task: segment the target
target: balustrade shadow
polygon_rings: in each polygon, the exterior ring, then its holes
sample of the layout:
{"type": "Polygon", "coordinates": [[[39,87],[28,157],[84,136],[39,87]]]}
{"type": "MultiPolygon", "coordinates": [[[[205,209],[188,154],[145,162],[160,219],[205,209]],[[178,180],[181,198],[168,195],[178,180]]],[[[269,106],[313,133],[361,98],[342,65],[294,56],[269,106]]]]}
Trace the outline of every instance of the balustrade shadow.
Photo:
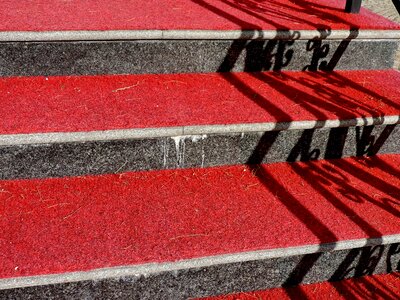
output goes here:
{"type": "Polygon", "coordinates": [[[392,2],[396,9],[399,14],[400,14],[400,0],[392,0],[392,2]]]}
{"type": "MultiPolygon", "coordinates": [[[[314,129],[305,130],[298,142],[289,155],[287,161],[296,163],[291,164],[291,170],[310,187],[323,197],[324,201],[346,216],[351,223],[363,231],[365,236],[372,238],[379,238],[384,234],[367,219],[360,215],[352,208],[354,203],[361,204],[366,203],[400,219],[400,188],[383,180],[377,176],[364,170],[362,166],[366,164],[380,168],[380,172],[398,175],[400,171],[387,163],[381,164],[382,159],[375,156],[371,157],[367,160],[360,158],[351,164],[348,160],[332,159],[342,157],[341,148],[344,144],[340,142],[346,134],[347,128],[333,128],[331,132],[323,158],[327,159],[324,164],[309,162],[321,158],[322,150],[312,148],[314,129]],[[354,186],[350,178],[356,178],[379,192],[381,196],[371,195],[364,191],[363,187],[354,186]],[[340,195],[346,195],[345,201],[340,195]],[[334,132],[339,130],[339,134],[334,132]]],[[[311,211],[305,207],[301,201],[285,187],[285,185],[261,164],[279,134],[278,132],[265,132],[248,162],[249,167],[263,185],[280,200],[290,212],[298,219],[323,243],[339,240],[335,232],[311,211]]],[[[330,281],[337,281],[346,278],[352,271],[354,277],[374,274],[375,269],[379,261],[383,259],[384,246],[378,244],[377,246],[351,250],[335,272],[331,276],[330,281]]],[[[304,256],[288,277],[283,286],[288,287],[301,284],[314,265],[322,257],[323,253],[317,253],[304,256]]],[[[389,249],[386,258],[387,272],[400,271],[400,261],[392,263],[391,257],[400,254],[400,244],[392,244],[389,249]]],[[[301,294],[301,289],[287,289],[288,296],[297,300],[301,294]]],[[[377,293],[384,295],[390,292],[374,287],[377,293]]],[[[337,285],[343,291],[345,287],[337,285]]],[[[351,289],[346,292],[351,295],[351,289]]]]}
{"type": "Polygon", "coordinates": [[[373,277],[365,277],[363,278],[359,278],[358,281],[350,285],[347,285],[337,282],[332,283],[332,285],[338,292],[341,295],[347,299],[354,300],[362,299],[367,300],[383,299],[386,300],[398,300],[398,292],[392,290],[394,287],[373,277]]]}
{"type": "Polygon", "coordinates": [[[368,165],[372,167],[379,167],[379,166],[383,169],[389,174],[396,177],[400,178],[400,170],[395,168],[392,166],[388,164],[378,156],[375,156],[373,160],[368,161],[368,165]]]}
{"type": "MultiPolygon", "coordinates": [[[[385,281],[385,277],[380,277],[370,276],[366,276],[357,278],[350,281],[340,281],[330,282],[329,286],[335,289],[337,293],[331,293],[332,298],[340,294],[341,299],[357,300],[361,299],[370,300],[380,299],[389,300],[398,300],[398,287],[393,285],[393,283],[385,281]]],[[[284,289],[289,298],[298,300],[315,299],[317,295],[321,295],[322,292],[326,292],[326,289],[319,290],[320,287],[315,287],[313,291],[308,290],[302,286],[285,287],[284,289]]],[[[390,275],[400,280],[400,273],[393,273],[390,275]]],[[[354,256],[355,253],[351,254],[354,256]]]]}
{"type": "MultiPolygon", "coordinates": [[[[368,203],[385,212],[400,218],[400,188],[385,181],[357,166],[365,163],[362,158],[355,164],[346,160],[332,159],[341,156],[340,141],[344,135],[335,133],[331,134],[324,158],[329,158],[325,164],[310,163],[310,160],[319,159],[322,154],[320,149],[313,149],[311,145],[313,140],[314,129],[304,131],[298,142],[288,157],[288,162],[300,161],[309,163],[291,163],[291,170],[304,180],[307,186],[315,190],[329,204],[346,216],[350,222],[362,230],[367,237],[376,238],[382,237],[382,232],[374,227],[369,220],[365,219],[354,210],[349,203],[368,203]],[[357,178],[380,192],[383,196],[378,199],[351,183],[350,178],[357,178]],[[347,195],[345,200],[340,195],[347,195]],[[329,150],[329,145],[335,148],[329,150]],[[338,137],[340,142],[335,142],[338,137]]],[[[297,218],[323,243],[339,240],[334,231],[302,204],[301,200],[289,192],[285,186],[269,171],[260,164],[279,133],[275,132],[267,132],[263,136],[253,154],[248,161],[249,167],[263,185],[280,199],[287,209],[297,218]]],[[[330,280],[334,281],[344,279],[351,271],[355,271],[353,276],[372,275],[378,262],[382,257],[383,246],[379,245],[375,247],[352,250],[332,276],[330,280]],[[372,249],[380,249],[377,259],[366,253],[372,249]],[[360,256],[356,269],[348,268],[360,256]]],[[[284,286],[293,286],[301,283],[317,261],[321,258],[322,253],[304,256],[285,281],[284,286]]],[[[394,167],[388,168],[379,164],[380,157],[373,157],[366,161],[376,166],[380,166],[381,170],[389,174],[393,173],[394,167]]],[[[295,290],[293,295],[287,294],[297,300],[299,296],[299,290],[288,289],[288,293],[295,290]]],[[[388,271],[394,271],[393,267],[387,261],[388,271]]],[[[392,250],[392,254],[400,253],[400,249],[392,250]]],[[[338,130],[345,131],[342,127],[338,130]]],[[[332,129],[333,132],[339,129],[332,129]]]]}
{"type": "MultiPolygon", "coordinates": [[[[329,7],[303,0],[293,0],[289,1],[308,14],[312,14],[333,22],[342,22],[351,29],[348,38],[342,40],[333,54],[330,44],[325,42],[331,33],[331,28],[325,25],[318,24],[272,9],[277,5],[285,5],[278,1],[268,1],[267,6],[262,6],[259,1],[243,0],[221,0],[226,5],[273,26],[278,30],[277,36],[285,39],[275,39],[263,40],[261,28],[213,5],[205,0],[191,0],[220,16],[240,26],[243,31],[242,37],[233,42],[218,70],[223,77],[245,96],[280,120],[290,123],[292,116],[265,96],[260,94],[257,89],[249,85],[233,72],[236,63],[241,55],[245,55],[244,71],[257,80],[290,99],[294,99],[294,103],[312,115],[317,120],[327,120],[331,111],[341,118],[356,118],[361,110],[366,114],[378,117],[384,116],[384,112],[378,107],[364,103],[337,88],[344,87],[360,91],[371,97],[379,98],[383,103],[400,109],[399,105],[389,99],[370,90],[364,85],[350,80],[341,74],[333,72],[352,41],[358,36],[358,28],[350,22],[328,12],[329,7]],[[286,18],[313,26],[320,34],[307,42],[306,51],[312,51],[311,62],[302,68],[308,73],[302,78],[289,73],[279,72],[291,63],[294,53],[293,44],[302,37],[299,31],[292,32],[285,24],[286,18]],[[256,39],[249,39],[249,28],[256,39]],[[268,14],[274,14],[273,20],[267,18],[268,14]],[[321,78],[326,84],[321,87],[321,78]],[[293,81],[297,85],[287,85],[293,81]]],[[[296,163],[291,165],[293,172],[304,179],[305,183],[323,197],[328,204],[333,206],[369,237],[378,239],[384,234],[371,223],[358,214],[347,202],[367,203],[400,218],[399,202],[400,188],[383,181],[372,173],[365,172],[360,165],[366,162],[362,160],[351,163],[346,160],[334,160],[343,157],[345,141],[348,135],[348,127],[330,129],[327,145],[324,155],[320,149],[312,149],[312,145],[315,129],[304,130],[301,137],[287,158],[287,162],[306,161],[324,158],[328,160],[326,164],[308,164],[296,163]],[[376,199],[350,183],[349,177],[356,177],[380,191],[384,197],[376,199]],[[350,195],[346,201],[339,197],[340,192],[350,195]]],[[[287,209],[298,219],[323,243],[328,241],[333,242],[339,240],[334,231],[311,211],[261,164],[279,135],[278,130],[264,133],[252,154],[248,159],[247,165],[263,185],[280,199],[287,209]]],[[[332,276],[331,281],[343,279],[353,270],[357,276],[373,273],[377,261],[381,260],[381,246],[353,249],[332,276]],[[350,264],[360,255],[358,270],[349,269],[350,264]],[[377,248],[379,260],[369,252],[375,253],[377,248]]],[[[392,133],[396,125],[387,125],[378,138],[373,137],[373,126],[357,129],[357,155],[375,155],[392,133]]],[[[317,254],[305,256],[288,277],[283,286],[297,285],[301,283],[322,254],[317,254]]],[[[296,292],[288,292],[288,296],[296,300],[307,296],[298,289],[288,289],[296,292]]],[[[389,174],[400,174],[399,170],[392,166],[386,167],[381,170],[389,174]]],[[[378,158],[374,158],[367,162],[379,167],[382,161],[378,158]]],[[[377,292],[390,297],[391,293],[382,290],[377,292]]]]}
{"type": "MultiPolygon", "coordinates": [[[[386,270],[388,273],[393,272],[400,272],[400,260],[394,263],[393,262],[391,258],[396,255],[399,255],[400,253],[400,244],[392,244],[388,251],[388,255],[386,259],[386,270]]],[[[400,273],[399,276],[400,278],[400,273]]]]}

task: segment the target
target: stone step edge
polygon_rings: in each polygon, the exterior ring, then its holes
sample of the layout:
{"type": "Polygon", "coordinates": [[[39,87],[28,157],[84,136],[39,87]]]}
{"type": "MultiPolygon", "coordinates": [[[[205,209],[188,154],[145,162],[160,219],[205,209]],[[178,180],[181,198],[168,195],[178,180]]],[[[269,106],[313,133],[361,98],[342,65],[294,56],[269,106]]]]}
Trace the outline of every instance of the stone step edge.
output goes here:
{"type": "Polygon", "coordinates": [[[59,31],[6,31],[0,32],[0,42],[39,42],[62,41],[90,41],[137,40],[226,40],[247,39],[251,40],[256,39],[260,40],[279,39],[293,39],[306,40],[316,38],[338,40],[349,39],[400,39],[400,30],[360,30],[356,29],[344,30],[335,30],[318,29],[314,30],[215,30],[107,30],[103,31],[99,30],[59,31]]]}
{"type": "Polygon", "coordinates": [[[263,250],[226,254],[183,260],[174,262],[156,263],[150,263],[138,265],[104,268],[87,271],[71,272],[56,274],[8,278],[0,279],[0,290],[12,289],[66,283],[94,280],[98,280],[132,276],[145,276],[165,272],[171,272],[181,270],[185,270],[237,263],[295,256],[326,252],[345,250],[382,245],[387,245],[400,243],[400,234],[395,234],[374,238],[368,238],[340,241],[333,243],[329,243],[263,250]]]}
{"type": "Polygon", "coordinates": [[[295,130],[300,130],[324,128],[354,127],[380,125],[391,125],[400,124],[400,115],[390,115],[392,116],[370,117],[361,117],[352,119],[340,120],[341,119],[320,121],[314,120],[304,121],[282,122],[251,123],[245,124],[196,125],[171,127],[147,128],[121,129],[98,131],[72,132],[29,133],[25,134],[4,134],[0,135],[0,146],[39,144],[65,143],[76,142],[101,141],[117,140],[140,139],[147,139],[165,137],[169,137],[192,136],[210,134],[225,134],[234,133],[257,132],[295,130]]]}

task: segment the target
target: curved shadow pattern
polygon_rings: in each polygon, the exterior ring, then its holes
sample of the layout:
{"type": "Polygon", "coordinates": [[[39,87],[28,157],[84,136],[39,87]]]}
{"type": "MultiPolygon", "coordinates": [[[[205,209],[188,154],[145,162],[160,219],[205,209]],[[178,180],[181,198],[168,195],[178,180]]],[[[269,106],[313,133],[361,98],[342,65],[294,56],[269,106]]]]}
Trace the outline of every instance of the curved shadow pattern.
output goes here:
{"type": "MultiPolygon", "coordinates": [[[[254,87],[249,86],[233,73],[235,65],[241,55],[245,55],[245,71],[260,82],[289,97],[319,120],[326,120],[328,111],[355,117],[354,110],[363,111],[374,116],[383,116],[384,112],[377,108],[364,103],[348,94],[341,93],[329,86],[345,87],[361,91],[371,97],[379,98],[384,103],[400,109],[398,105],[389,99],[370,90],[363,84],[352,82],[340,74],[333,72],[351,43],[358,36],[359,28],[334,14],[326,12],[333,8],[303,0],[290,0],[285,8],[289,10],[295,5],[300,12],[311,14],[332,22],[343,22],[351,28],[349,36],[334,49],[325,41],[332,32],[331,28],[305,20],[276,9],[277,5],[285,5],[278,1],[222,0],[225,5],[271,25],[281,32],[285,32],[287,39],[262,40],[261,28],[238,18],[234,15],[215,6],[206,0],[191,0],[199,5],[240,26],[243,30],[243,37],[233,42],[218,70],[225,79],[244,95],[279,119],[292,120],[291,116],[257,91],[254,87]],[[299,78],[280,71],[290,64],[294,54],[293,44],[301,37],[299,32],[293,32],[284,24],[287,19],[294,20],[318,29],[320,35],[308,41],[305,50],[312,53],[310,63],[304,67],[302,71],[311,71],[308,78],[299,78]],[[245,30],[253,27],[253,37],[261,37],[261,39],[249,40],[249,34],[245,30]],[[324,79],[327,84],[322,86],[312,79],[324,79]],[[288,81],[296,82],[300,88],[286,85],[288,81]],[[320,108],[322,100],[325,112],[320,108]]],[[[362,203],[366,202],[400,218],[400,189],[383,181],[353,164],[343,160],[333,160],[343,157],[344,143],[348,134],[348,128],[333,128],[330,132],[325,153],[320,150],[311,148],[315,130],[305,130],[287,158],[288,162],[330,159],[323,167],[313,164],[292,164],[292,170],[304,179],[306,183],[323,196],[326,201],[347,217],[369,237],[381,237],[382,233],[355,212],[338,194],[348,195],[347,201],[362,203]],[[359,178],[381,192],[385,196],[378,199],[366,193],[349,182],[348,176],[359,178]],[[331,185],[336,186],[333,193],[331,185]]],[[[275,178],[260,165],[280,133],[272,131],[264,134],[247,162],[248,166],[266,188],[278,195],[288,210],[322,241],[329,240],[337,242],[338,238],[332,230],[310,211],[275,178]]],[[[349,276],[360,276],[373,274],[377,264],[382,258],[382,245],[352,250],[331,277],[332,281],[340,280],[349,276]],[[350,267],[357,258],[358,262],[357,267],[350,267]]],[[[374,126],[357,128],[357,156],[376,155],[393,131],[396,125],[388,125],[378,138],[373,135],[374,126]]],[[[289,276],[283,286],[291,286],[300,284],[319,258],[320,254],[304,257],[289,276]]],[[[400,171],[391,166],[384,166],[378,157],[367,161],[360,159],[359,164],[371,164],[389,174],[398,176],[400,171]]],[[[289,298],[298,299],[307,295],[301,293],[301,289],[287,289],[289,298]]],[[[396,265],[387,258],[387,271],[399,270],[400,262],[396,265]]],[[[383,296],[394,297],[389,291],[377,290],[383,296]]],[[[392,245],[392,253],[400,252],[398,245],[392,245]]],[[[357,291],[347,291],[349,295],[360,296],[357,291]]]]}

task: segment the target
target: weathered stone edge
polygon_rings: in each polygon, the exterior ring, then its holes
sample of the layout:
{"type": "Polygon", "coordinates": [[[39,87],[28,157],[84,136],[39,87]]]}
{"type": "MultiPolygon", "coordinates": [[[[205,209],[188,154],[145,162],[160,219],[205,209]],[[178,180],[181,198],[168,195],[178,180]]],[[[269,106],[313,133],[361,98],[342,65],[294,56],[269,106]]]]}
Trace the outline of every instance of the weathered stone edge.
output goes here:
{"type": "Polygon", "coordinates": [[[335,243],[331,243],[311,245],[255,251],[221,255],[177,261],[178,262],[152,263],[140,265],[98,269],[89,271],[47,275],[21,277],[0,279],[0,290],[11,289],[35,286],[92,280],[99,280],[109,278],[114,278],[132,276],[146,276],[163,272],[169,272],[186,269],[199,268],[236,263],[269,259],[302,255],[325,252],[353,249],[372,246],[394,244],[400,242],[400,234],[388,235],[377,238],[369,238],[341,241],[335,243]]]}
{"type": "Polygon", "coordinates": [[[111,30],[103,31],[97,30],[89,31],[82,30],[80,31],[6,31],[0,32],[0,42],[38,42],[61,41],[92,41],[99,40],[103,41],[112,40],[200,40],[221,40],[244,39],[258,39],[262,40],[275,39],[299,39],[306,40],[321,37],[325,39],[400,39],[400,30],[331,30],[330,32],[318,30],[290,30],[286,31],[272,30],[111,30]]]}
{"type": "Polygon", "coordinates": [[[34,133],[28,134],[6,134],[0,135],[0,146],[59,143],[97,141],[151,138],[192,135],[217,134],[252,132],[292,130],[299,130],[323,128],[353,127],[360,126],[383,125],[400,124],[400,115],[391,115],[393,116],[371,117],[357,118],[344,120],[308,121],[276,122],[218,125],[200,125],[171,127],[149,128],[123,129],[99,131],[71,132],[34,133]]]}

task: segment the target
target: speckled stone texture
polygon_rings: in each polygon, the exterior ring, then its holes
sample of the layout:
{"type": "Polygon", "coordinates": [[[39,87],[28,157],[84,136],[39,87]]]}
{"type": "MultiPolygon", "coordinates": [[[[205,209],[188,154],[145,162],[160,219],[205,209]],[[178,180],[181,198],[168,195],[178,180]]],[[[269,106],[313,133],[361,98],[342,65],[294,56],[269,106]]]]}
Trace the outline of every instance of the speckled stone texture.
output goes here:
{"type": "MultiPolygon", "coordinates": [[[[370,10],[387,18],[388,19],[398,23],[400,23],[400,12],[398,11],[400,8],[400,3],[399,1],[398,8],[397,10],[392,0],[379,0],[381,1],[373,0],[363,0],[362,3],[364,7],[370,10]]],[[[400,69],[400,46],[396,56],[394,68],[399,69],[400,69]]]]}
{"type": "Polygon", "coordinates": [[[6,146],[0,147],[0,179],[76,176],[89,174],[117,173],[126,171],[202,167],[239,164],[247,164],[268,163],[282,161],[305,161],[313,159],[335,158],[400,152],[400,127],[396,125],[379,125],[381,126],[351,127],[324,129],[296,130],[216,135],[192,136],[114,141],[104,141],[73,143],[24,145],[6,146]]]}
{"type": "Polygon", "coordinates": [[[362,5],[366,8],[391,20],[395,22],[400,23],[400,14],[397,12],[396,8],[393,3],[393,0],[363,0],[362,5]]]}
{"type": "MultiPolygon", "coordinates": [[[[38,76],[71,75],[126,74],[163,73],[185,73],[231,71],[292,70],[343,69],[347,70],[356,69],[380,69],[391,68],[394,63],[394,56],[398,45],[397,41],[389,40],[345,40],[341,41],[329,40],[322,40],[318,38],[311,40],[286,40],[249,41],[243,40],[231,41],[203,40],[181,41],[176,40],[156,41],[127,41],[87,42],[63,42],[29,43],[20,42],[0,44],[0,76],[38,76]]],[[[329,35],[326,31],[320,35],[329,35]]]]}
{"type": "Polygon", "coordinates": [[[235,292],[260,290],[269,288],[325,281],[335,281],[360,276],[400,271],[400,244],[393,244],[385,246],[381,245],[354,249],[278,258],[221,265],[157,273],[149,275],[140,274],[136,276],[50,285],[0,291],[1,299],[37,299],[41,298],[52,299],[186,299],[190,298],[226,294],[235,292]]]}
{"type": "Polygon", "coordinates": [[[399,45],[396,56],[395,55],[394,68],[396,69],[400,69],[400,43],[399,45]]]}

